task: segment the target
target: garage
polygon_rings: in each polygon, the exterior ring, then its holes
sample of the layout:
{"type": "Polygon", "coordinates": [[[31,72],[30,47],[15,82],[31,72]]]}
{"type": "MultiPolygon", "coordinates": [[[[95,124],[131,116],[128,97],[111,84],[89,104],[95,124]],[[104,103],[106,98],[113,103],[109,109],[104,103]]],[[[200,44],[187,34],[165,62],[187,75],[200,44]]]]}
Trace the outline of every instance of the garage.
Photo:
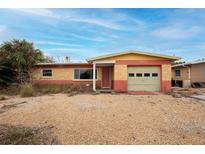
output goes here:
{"type": "Polygon", "coordinates": [[[150,67],[141,66],[139,67],[128,67],[128,90],[131,91],[160,91],[160,67],[154,67],[156,66],[150,67]]]}

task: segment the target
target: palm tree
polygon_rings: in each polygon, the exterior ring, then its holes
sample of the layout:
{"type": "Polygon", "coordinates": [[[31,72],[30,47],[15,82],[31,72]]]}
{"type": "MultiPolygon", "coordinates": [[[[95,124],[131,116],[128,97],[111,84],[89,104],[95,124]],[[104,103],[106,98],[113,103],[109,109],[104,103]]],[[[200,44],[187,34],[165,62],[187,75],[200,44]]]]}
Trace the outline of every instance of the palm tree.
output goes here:
{"type": "MultiPolygon", "coordinates": [[[[39,62],[47,62],[52,60],[47,58],[46,58],[40,50],[35,48],[33,43],[31,42],[27,42],[26,40],[22,40],[14,39],[15,40],[8,41],[3,43],[0,47],[0,55],[1,59],[0,59],[2,64],[1,64],[4,69],[5,65],[5,61],[15,73],[17,78],[17,81],[21,83],[24,82],[28,81],[29,77],[30,79],[30,74],[32,66],[39,62]]],[[[1,74],[0,76],[6,76],[6,74],[1,74]]]]}
{"type": "Polygon", "coordinates": [[[16,81],[15,70],[12,69],[9,62],[1,60],[0,61],[0,85],[7,85],[8,83],[12,83],[16,81]]]}

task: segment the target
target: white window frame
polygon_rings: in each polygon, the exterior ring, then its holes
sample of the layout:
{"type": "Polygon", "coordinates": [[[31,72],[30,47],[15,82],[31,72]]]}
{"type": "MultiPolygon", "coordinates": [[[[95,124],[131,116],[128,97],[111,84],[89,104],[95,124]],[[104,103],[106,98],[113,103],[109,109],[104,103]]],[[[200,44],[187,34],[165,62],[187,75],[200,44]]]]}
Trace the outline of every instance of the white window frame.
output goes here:
{"type": "MultiPolygon", "coordinates": [[[[89,69],[93,70],[93,68],[73,68],[73,80],[76,81],[92,81],[94,79],[75,79],[75,70],[78,69],[83,69],[85,70],[89,69]]],[[[96,80],[98,80],[98,72],[99,72],[97,68],[96,67],[97,72],[97,76],[96,80]]]]}
{"type": "Polygon", "coordinates": [[[52,78],[53,76],[53,70],[50,68],[43,68],[45,69],[41,69],[41,77],[44,78],[52,78]],[[52,75],[50,76],[43,76],[43,71],[46,70],[51,70],[52,71],[52,75]]]}
{"type": "Polygon", "coordinates": [[[180,69],[176,69],[174,73],[175,73],[175,77],[180,77],[181,75],[181,70],[180,69]],[[179,71],[179,75],[176,75],[176,71],[179,71]]]}

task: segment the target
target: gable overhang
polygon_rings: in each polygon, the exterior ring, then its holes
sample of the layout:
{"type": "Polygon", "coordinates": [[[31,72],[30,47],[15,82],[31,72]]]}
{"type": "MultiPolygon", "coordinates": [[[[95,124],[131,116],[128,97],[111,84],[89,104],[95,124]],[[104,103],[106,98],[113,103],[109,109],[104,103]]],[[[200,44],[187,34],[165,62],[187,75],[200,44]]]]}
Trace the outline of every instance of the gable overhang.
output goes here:
{"type": "Polygon", "coordinates": [[[167,59],[171,61],[174,61],[182,59],[180,57],[172,56],[165,55],[154,53],[146,52],[131,50],[129,51],[119,52],[117,53],[109,54],[95,57],[86,59],[89,63],[94,62],[92,61],[97,61],[108,58],[118,56],[129,54],[133,54],[144,55],[149,56],[162,58],[167,59]]]}
{"type": "Polygon", "coordinates": [[[98,66],[112,66],[116,63],[115,62],[114,60],[110,61],[93,61],[93,65],[94,64],[98,66]]]}

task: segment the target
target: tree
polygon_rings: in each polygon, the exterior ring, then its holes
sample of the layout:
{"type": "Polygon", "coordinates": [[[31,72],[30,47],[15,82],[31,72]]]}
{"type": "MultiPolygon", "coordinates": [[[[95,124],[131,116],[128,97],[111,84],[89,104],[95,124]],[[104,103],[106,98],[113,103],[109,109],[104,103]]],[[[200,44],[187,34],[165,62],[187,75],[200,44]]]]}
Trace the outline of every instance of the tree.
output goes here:
{"type": "MultiPolygon", "coordinates": [[[[6,67],[16,75],[12,77],[14,77],[17,79],[14,81],[20,82],[20,83],[28,81],[30,79],[30,75],[32,66],[40,62],[42,63],[45,62],[52,62],[52,60],[47,57],[44,56],[42,52],[38,49],[35,48],[32,42],[28,42],[25,40],[21,40],[13,39],[15,40],[8,41],[3,43],[0,47],[0,64],[4,69],[5,71],[5,67],[6,67]],[[9,69],[8,67],[9,65],[9,69]]],[[[5,77],[7,75],[3,73],[3,74],[0,75],[0,82],[2,79],[4,74],[5,77]]]]}
{"type": "Polygon", "coordinates": [[[4,60],[0,60],[0,86],[5,85],[9,84],[7,83],[12,83],[16,81],[16,76],[15,69],[14,71],[11,67],[11,65],[8,61],[4,60]]]}

